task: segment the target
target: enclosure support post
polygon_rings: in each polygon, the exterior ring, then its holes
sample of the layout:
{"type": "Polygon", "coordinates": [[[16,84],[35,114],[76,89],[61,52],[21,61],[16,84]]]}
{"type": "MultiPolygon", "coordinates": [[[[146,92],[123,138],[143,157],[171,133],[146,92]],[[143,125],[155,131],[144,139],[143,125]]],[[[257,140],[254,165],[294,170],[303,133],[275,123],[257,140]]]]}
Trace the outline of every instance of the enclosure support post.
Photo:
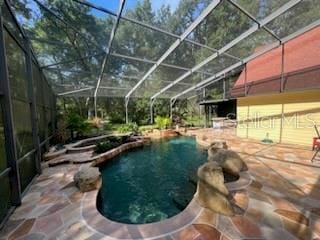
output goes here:
{"type": "Polygon", "coordinates": [[[173,98],[171,99],[170,100],[170,118],[172,121],[173,117],[173,107],[176,101],[176,100],[177,99],[173,98]]]}
{"type": "Polygon", "coordinates": [[[128,108],[129,98],[125,98],[125,116],[126,124],[130,123],[129,122],[128,115],[128,108]]]}
{"type": "MultiPolygon", "coordinates": [[[[57,114],[57,107],[56,109],[57,103],[57,99],[54,95],[53,100],[53,120],[54,126],[54,130],[56,133],[58,129],[57,114]]],[[[36,105],[36,102],[35,103],[36,105]]]]}
{"type": "Polygon", "coordinates": [[[227,99],[226,98],[226,80],[224,77],[223,84],[223,100],[227,99]]]}
{"type": "MultiPolygon", "coordinates": [[[[44,124],[45,125],[41,127],[44,127],[44,139],[47,140],[49,136],[48,125],[47,108],[45,105],[43,106],[42,107],[44,115],[43,118],[44,124]]],[[[45,81],[43,72],[42,71],[41,82],[42,82],[40,91],[44,92],[44,88],[43,84],[45,81]]],[[[44,146],[45,151],[48,151],[49,147],[49,141],[46,141],[46,142],[44,146]]],[[[45,98],[43,93],[42,96],[42,101],[45,102],[45,98]]]]}
{"type": "Polygon", "coordinates": [[[41,157],[40,142],[38,136],[38,131],[36,113],[36,106],[33,87],[34,84],[33,81],[32,61],[31,54],[31,46],[29,40],[30,39],[25,38],[25,45],[27,50],[26,55],[26,66],[28,82],[28,93],[29,103],[31,115],[32,133],[33,143],[36,150],[36,165],[37,173],[41,175],[41,157]]]}
{"type": "Polygon", "coordinates": [[[94,98],[94,111],[95,115],[93,116],[97,117],[97,96],[92,97],[94,98]]]}
{"type": "Polygon", "coordinates": [[[208,128],[207,127],[208,115],[207,117],[208,113],[208,106],[206,105],[204,105],[205,114],[204,117],[204,128],[208,128]]]}
{"type": "Polygon", "coordinates": [[[247,96],[247,64],[245,64],[244,71],[245,76],[244,77],[244,96],[247,96]]]}
{"type": "MultiPolygon", "coordinates": [[[[206,105],[205,104],[204,107],[204,128],[208,127],[207,126],[207,114],[206,116],[207,112],[206,110],[207,110],[206,105]]],[[[206,88],[203,88],[202,99],[203,102],[205,100],[206,92],[206,88]]]]}
{"type": "Polygon", "coordinates": [[[8,168],[10,168],[9,178],[11,187],[11,203],[16,206],[19,206],[21,203],[21,188],[19,174],[19,168],[17,160],[17,154],[15,142],[14,129],[12,109],[11,96],[9,82],[9,77],[6,58],[5,45],[4,37],[3,20],[1,9],[0,10],[0,72],[0,101],[2,112],[3,124],[4,126],[5,144],[7,163],[8,168]]]}
{"type": "Polygon", "coordinates": [[[281,64],[281,71],[280,86],[280,93],[284,91],[284,45],[282,42],[281,47],[282,51],[281,64]]]}
{"type": "MultiPolygon", "coordinates": [[[[48,124],[47,109],[48,108],[44,107],[44,115],[45,129],[44,133],[45,135],[45,139],[47,140],[49,136],[48,124]]],[[[45,151],[48,151],[49,149],[49,141],[46,141],[45,146],[45,151]]]]}
{"type": "Polygon", "coordinates": [[[199,103],[199,126],[201,126],[201,105],[199,103]]]}
{"type": "Polygon", "coordinates": [[[125,4],[125,0],[120,0],[119,3],[119,7],[116,20],[114,23],[110,36],[105,54],[101,67],[100,73],[97,82],[97,84],[94,91],[94,95],[95,103],[94,101],[95,107],[95,117],[97,117],[97,96],[100,85],[103,78],[104,72],[107,65],[108,59],[112,45],[120,20],[120,17],[122,13],[125,4]]]}
{"type": "Polygon", "coordinates": [[[206,88],[203,88],[201,101],[204,101],[206,96],[206,88]]]}
{"type": "Polygon", "coordinates": [[[155,99],[151,99],[150,106],[150,124],[153,124],[154,122],[153,110],[153,106],[155,101],[155,99]]]}

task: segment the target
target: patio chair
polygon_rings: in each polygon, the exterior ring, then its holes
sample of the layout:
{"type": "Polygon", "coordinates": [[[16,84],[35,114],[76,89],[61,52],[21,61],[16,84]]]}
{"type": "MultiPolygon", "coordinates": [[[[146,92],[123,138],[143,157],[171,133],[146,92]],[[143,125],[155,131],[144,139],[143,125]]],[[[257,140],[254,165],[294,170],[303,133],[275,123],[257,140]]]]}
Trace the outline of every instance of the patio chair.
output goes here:
{"type": "Polygon", "coordinates": [[[313,140],[313,145],[312,149],[313,151],[316,150],[316,151],[311,160],[311,162],[313,162],[318,154],[319,154],[320,150],[320,134],[318,129],[316,125],[314,125],[316,132],[318,136],[319,137],[314,137],[313,140]]]}

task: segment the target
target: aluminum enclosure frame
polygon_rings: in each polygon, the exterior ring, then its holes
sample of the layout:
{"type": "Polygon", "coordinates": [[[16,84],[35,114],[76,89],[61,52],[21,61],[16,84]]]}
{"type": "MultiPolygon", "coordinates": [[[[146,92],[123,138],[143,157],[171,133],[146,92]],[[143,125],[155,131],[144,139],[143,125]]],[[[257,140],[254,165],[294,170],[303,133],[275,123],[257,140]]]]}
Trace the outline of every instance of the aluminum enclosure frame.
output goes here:
{"type": "Polygon", "coordinates": [[[149,70],[133,88],[125,97],[125,102],[129,101],[129,99],[132,93],[150,76],[165,59],[169,56],[192,31],[209,15],[212,11],[221,1],[222,0],[213,0],[206,8],[197,18],[185,31],[167,50],[149,70]]]}
{"type": "Polygon", "coordinates": [[[119,24],[121,13],[122,15],[123,8],[126,0],[120,0],[118,13],[117,16],[116,21],[114,24],[108,44],[105,56],[103,60],[99,77],[97,83],[94,93],[94,105],[95,117],[97,117],[97,93],[99,89],[100,84],[103,77],[103,75],[108,59],[108,55],[109,57],[111,47],[117,30],[119,24]]]}
{"type": "MultiPolygon", "coordinates": [[[[162,89],[157,93],[150,98],[155,98],[159,96],[159,95],[163,93],[176,84],[180,82],[190,75],[195,71],[199,69],[208,63],[216,58],[221,54],[225,52],[247,37],[265,26],[265,25],[273,20],[282,14],[295,6],[303,0],[291,0],[278,9],[274,12],[265,18],[261,21],[256,20],[255,22],[256,24],[233,40],[221,48],[219,49],[217,53],[215,53],[194,67],[189,71],[184,74],[162,89]]],[[[272,36],[269,32],[270,31],[266,31],[272,36]]],[[[279,39],[278,36],[277,39],[279,39]]]]}
{"type": "Polygon", "coordinates": [[[255,58],[271,50],[280,46],[294,38],[306,32],[311,30],[316,27],[320,26],[320,20],[318,20],[313,23],[305,27],[286,37],[281,39],[281,42],[278,43],[270,46],[266,49],[260,52],[253,54],[242,61],[239,62],[221,71],[213,76],[206,79],[195,85],[194,86],[187,89],[181,93],[174,96],[172,99],[178,98],[189,92],[193,90],[198,89],[204,88],[206,84],[211,84],[220,80],[224,78],[218,78],[229,72],[245,64],[255,58]]]}

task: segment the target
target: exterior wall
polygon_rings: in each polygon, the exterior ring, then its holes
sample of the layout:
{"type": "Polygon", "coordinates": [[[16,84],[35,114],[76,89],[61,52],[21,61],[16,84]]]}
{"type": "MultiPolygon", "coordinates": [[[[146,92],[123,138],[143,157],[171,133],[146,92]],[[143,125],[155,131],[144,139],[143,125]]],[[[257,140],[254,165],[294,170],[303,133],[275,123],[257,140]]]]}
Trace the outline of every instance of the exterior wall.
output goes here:
{"type": "Polygon", "coordinates": [[[270,139],[276,143],[278,142],[311,146],[312,140],[316,135],[314,124],[320,125],[320,90],[316,91],[311,91],[277,94],[266,96],[255,96],[240,98],[238,99],[237,114],[238,125],[237,128],[237,136],[245,138],[251,138],[259,140],[263,140],[268,134],[270,139]]]}

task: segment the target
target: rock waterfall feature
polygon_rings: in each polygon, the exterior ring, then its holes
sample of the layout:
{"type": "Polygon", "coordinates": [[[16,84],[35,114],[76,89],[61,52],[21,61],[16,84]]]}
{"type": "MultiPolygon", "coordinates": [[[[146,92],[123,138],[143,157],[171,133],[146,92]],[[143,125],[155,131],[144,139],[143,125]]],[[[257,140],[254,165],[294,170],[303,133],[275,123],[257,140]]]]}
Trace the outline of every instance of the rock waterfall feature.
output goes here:
{"type": "Polygon", "coordinates": [[[233,205],[230,201],[232,198],[225,184],[224,177],[224,172],[230,174],[234,176],[239,176],[240,171],[247,171],[248,169],[246,164],[242,159],[240,155],[233,151],[226,149],[228,148],[225,142],[218,142],[211,145],[208,150],[208,162],[199,167],[197,172],[198,176],[197,191],[195,196],[199,204],[203,207],[224,215],[231,216],[235,215],[238,211],[238,207],[233,205]]]}

